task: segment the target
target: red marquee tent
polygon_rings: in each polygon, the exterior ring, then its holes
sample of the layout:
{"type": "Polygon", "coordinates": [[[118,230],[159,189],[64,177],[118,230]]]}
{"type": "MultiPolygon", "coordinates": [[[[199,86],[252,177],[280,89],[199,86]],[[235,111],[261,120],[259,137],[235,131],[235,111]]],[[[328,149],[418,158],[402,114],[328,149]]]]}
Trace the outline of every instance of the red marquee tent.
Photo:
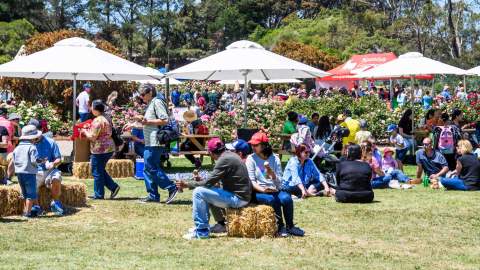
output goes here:
{"type": "MultiPolygon", "coordinates": [[[[354,55],[345,63],[335,68],[328,71],[326,71],[332,75],[321,78],[316,79],[317,86],[322,87],[341,87],[343,86],[349,89],[353,87],[356,81],[360,80],[354,76],[369,69],[370,69],[388,62],[397,58],[394,53],[389,53],[376,53],[360,55],[354,55]]],[[[420,77],[415,77],[418,79],[432,79],[432,76],[422,76],[420,77]]]]}

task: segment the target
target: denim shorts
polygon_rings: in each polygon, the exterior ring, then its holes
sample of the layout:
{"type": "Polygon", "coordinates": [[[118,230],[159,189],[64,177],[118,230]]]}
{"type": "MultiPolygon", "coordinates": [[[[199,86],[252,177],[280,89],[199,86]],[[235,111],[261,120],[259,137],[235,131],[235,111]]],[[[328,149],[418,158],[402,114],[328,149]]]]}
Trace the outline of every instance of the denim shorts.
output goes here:
{"type": "Polygon", "coordinates": [[[36,174],[17,174],[17,176],[21,189],[24,199],[35,200],[38,198],[36,184],[36,174]]]}
{"type": "Polygon", "coordinates": [[[399,150],[400,149],[396,149],[396,159],[401,161],[403,162],[408,151],[408,148],[406,148],[399,150]]]}

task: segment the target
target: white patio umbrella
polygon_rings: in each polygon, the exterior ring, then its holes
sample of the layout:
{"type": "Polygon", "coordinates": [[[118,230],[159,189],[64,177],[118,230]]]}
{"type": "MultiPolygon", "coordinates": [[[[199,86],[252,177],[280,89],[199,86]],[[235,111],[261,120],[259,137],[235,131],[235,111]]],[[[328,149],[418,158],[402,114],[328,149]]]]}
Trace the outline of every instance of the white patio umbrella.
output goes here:
{"type": "MultiPolygon", "coordinates": [[[[250,41],[243,40],[235,42],[228,46],[225,50],[166,73],[168,77],[180,79],[207,80],[244,80],[246,86],[249,80],[295,79],[298,78],[310,78],[323,77],[329,74],[321,70],[293,60],[266,50],[260,45],[250,41]]],[[[247,87],[244,87],[243,104],[244,104],[245,126],[247,121],[246,113],[247,111],[247,87]]]]}
{"type": "Polygon", "coordinates": [[[76,80],[106,81],[120,81],[137,80],[160,79],[161,76],[141,66],[109,53],[102,50],[98,49],[94,43],[85,39],[75,37],[62,40],[56,43],[50,48],[25,56],[17,58],[0,66],[0,76],[9,77],[15,77],[41,79],[66,80],[73,80],[73,90],[74,94],[73,109],[73,118],[75,122],[76,114],[76,80]]]}
{"type": "MultiPolygon", "coordinates": [[[[398,57],[398,58],[359,74],[355,77],[362,78],[383,78],[387,79],[392,78],[400,78],[402,77],[412,79],[417,75],[451,74],[454,75],[465,75],[466,71],[462,69],[425,57],[421,53],[415,52],[409,52],[398,57]]],[[[414,113],[412,109],[412,128],[415,128],[413,117],[414,113]]],[[[414,145],[412,145],[413,149],[414,145]]]]}
{"type": "MultiPolygon", "coordinates": [[[[297,79],[274,79],[272,80],[253,80],[249,83],[254,84],[282,84],[297,83],[301,83],[301,81],[297,79]]],[[[244,83],[244,81],[232,80],[220,80],[222,81],[218,81],[217,84],[224,85],[233,85],[237,83],[241,84],[242,86],[244,83]]]]}
{"type": "Polygon", "coordinates": [[[478,67],[475,67],[466,71],[467,75],[475,75],[480,76],[480,66],[476,66],[478,67]]]}
{"type": "MultiPolygon", "coordinates": [[[[165,85],[166,83],[166,79],[164,78],[160,80],[155,79],[143,80],[132,80],[135,82],[142,84],[162,85],[165,85]]],[[[145,68],[157,74],[158,77],[162,77],[165,75],[158,70],[150,67],[147,67],[145,68]]],[[[169,84],[172,85],[178,85],[182,84],[182,82],[173,78],[170,78],[169,80],[169,84]]]]}

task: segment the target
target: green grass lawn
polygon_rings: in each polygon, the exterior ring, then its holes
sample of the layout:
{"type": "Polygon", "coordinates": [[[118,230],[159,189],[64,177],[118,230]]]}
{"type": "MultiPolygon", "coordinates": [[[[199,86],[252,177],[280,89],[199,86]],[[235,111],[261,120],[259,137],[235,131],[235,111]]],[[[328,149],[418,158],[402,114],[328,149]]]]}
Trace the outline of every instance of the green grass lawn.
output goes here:
{"type": "MultiPolygon", "coordinates": [[[[16,217],[0,218],[0,269],[480,269],[480,193],[433,190],[418,186],[411,190],[375,190],[375,203],[362,205],[338,204],[331,198],[313,198],[295,203],[295,222],[307,232],[304,238],[270,239],[244,239],[221,236],[208,240],[184,241],[181,236],[193,225],[191,215],[191,192],[187,191],[179,195],[174,204],[138,204],[137,198],[145,195],[143,182],[131,179],[118,180],[122,189],[117,200],[89,201],[89,207],[81,208],[66,216],[60,218],[49,216],[26,221],[16,217]]],[[[176,159],[173,166],[186,166],[184,161],[176,159]]],[[[91,193],[92,180],[86,182],[91,193]]],[[[409,166],[408,173],[413,174],[414,168],[409,166]]],[[[162,200],[166,199],[166,192],[162,192],[162,200]]]]}

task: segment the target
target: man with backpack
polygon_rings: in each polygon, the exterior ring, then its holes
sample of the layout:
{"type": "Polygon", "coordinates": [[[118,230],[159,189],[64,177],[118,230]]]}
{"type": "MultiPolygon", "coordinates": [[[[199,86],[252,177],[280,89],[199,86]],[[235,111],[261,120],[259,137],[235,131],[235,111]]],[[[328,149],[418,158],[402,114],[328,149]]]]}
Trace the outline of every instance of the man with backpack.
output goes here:
{"type": "Polygon", "coordinates": [[[149,194],[147,197],[141,200],[142,203],[153,202],[160,202],[160,196],[158,192],[158,187],[169,191],[169,195],[165,203],[168,204],[172,202],[178,192],[174,182],[170,180],[160,166],[161,162],[161,157],[166,151],[166,147],[158,140],[159,128],[160,127],[168,125],[169,121],[168,108],[167,103],[162,94],[157,95],[155,88],[151,85],[147,84],[140,89],[139,93],[143,101],[148,105],[142,122],[143,127],[145,147],[144,154],[144,177],[146,189],[149,194]]]}

